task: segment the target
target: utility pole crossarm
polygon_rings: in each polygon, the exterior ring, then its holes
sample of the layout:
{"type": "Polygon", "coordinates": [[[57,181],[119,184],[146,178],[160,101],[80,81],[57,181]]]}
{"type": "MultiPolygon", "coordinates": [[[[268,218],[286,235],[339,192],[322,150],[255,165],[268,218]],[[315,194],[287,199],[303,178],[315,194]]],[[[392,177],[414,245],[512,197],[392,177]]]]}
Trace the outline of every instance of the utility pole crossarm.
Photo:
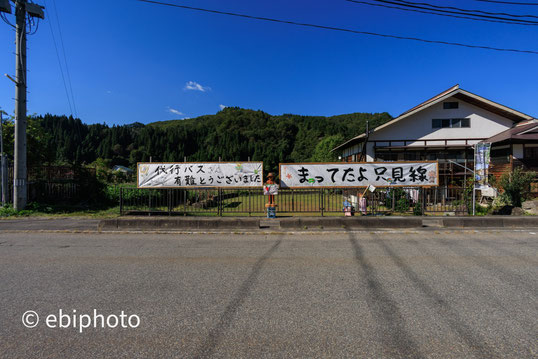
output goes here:
{"type": "Polygon", "coordinates": [[[3,12],[11,14],[11,5],[9,0],[0,0],[0,12],[3,12]]]}

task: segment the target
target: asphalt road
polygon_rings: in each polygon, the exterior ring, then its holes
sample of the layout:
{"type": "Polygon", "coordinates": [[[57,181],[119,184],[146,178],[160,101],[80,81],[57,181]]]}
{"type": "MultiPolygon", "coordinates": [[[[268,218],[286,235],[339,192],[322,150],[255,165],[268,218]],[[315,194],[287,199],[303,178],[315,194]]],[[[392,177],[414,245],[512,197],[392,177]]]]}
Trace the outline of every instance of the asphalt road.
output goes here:
{"type": "Polygon", "coordinates": [[[442,358],[538,358],[538,234],[531,231],[442,231],[377,232],[303,235],[160,235],[26,233],[0,233],[0,358],[87,358],[214,357],[247,358],[267,357],[442,358]],[[59,329],[52,318],[48,327],[46,317],[59,316],[59,309],[82,322],[82,315],[118,316],[122,313],[140,318],[139,325],[125,328],[102,328],[103,321],[97,316],[93,327],[83,329],[73,324],[59,329]],[[20,318],[31,309],[41,317],[35,328],[26,328],[20,318]]]}
{"type": "Polygon", "coordinates": [[[98,227],[99,219],[94,219],[71,217],[60,218],[22,217],[23,218],[8,219],[0,218],[0,232],[7,231],[38,231],[42,230],[47,231],[97,231],[98,227]]]}

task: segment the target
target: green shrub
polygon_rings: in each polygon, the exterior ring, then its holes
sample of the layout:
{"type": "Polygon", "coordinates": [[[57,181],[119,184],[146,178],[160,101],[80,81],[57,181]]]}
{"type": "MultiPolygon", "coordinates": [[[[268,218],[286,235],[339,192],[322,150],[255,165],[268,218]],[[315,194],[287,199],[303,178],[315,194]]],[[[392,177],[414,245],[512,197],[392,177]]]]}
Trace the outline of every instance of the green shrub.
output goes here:
{"type": "Polygon", "coordinates": [[[485,215],[489,213],[492,209],[492,207],[493,206],[489,205],[486,207],[483,206],[477,203],[476,202],[475,211],[475,215],[485,215]]]}
{"type": "Polygon", "coordinates": [[[516,207],[521,207],[521,202],[528,198],[530,191],[530,185],[536,176],[536,172],[524,172],[521,168],[517,167],[510,173],[503,174],[499,182],[501,187],[504,191],[502,195],[507,202],[516,207]]]}
{"type": "Polygon", "coordinates": [[[17,213],[14,208],[10,205],[5,205],[7,206],[0,207],[0,217],[7,217],[16,215],[17,213]]]}
{"type": "Polygon", "coordinates": [[[416,216],[421,216],[423,215],[422,210],[422,202],[420,201],[418,201],[415,205],[413,209],[413,214],[416,216]]]}
{"type": "Polygon", "coordinates": [[[27,204],[25,209],[20,211],[16,211],[11,204],[5,206],[0,208],[0,217],[23,216],[28,216],[38,212],[43,213],[52,213],[53,211],[52,207],[48,206],[49,205],[40,204],[36,202],[31,202],[27,204]]]}
{"type": "Polygon", "coordinates": [[[410,202],[406,197],[405,195],[397,199],[397,200],[395,204],[395,211],[398,212],[406,212],[408,211],[410,207],[410,202]]]}
{"type": "Polygon", "coordinates": [[[387,189],[387,194],[384,200],[384,204],[386,208],[391,209],[392,206],[393,196],[395,200],[394,212],[407,212],[410,208],[410,202],[407,196],[407,194],[402,188],[394,187],[387,189]]]}

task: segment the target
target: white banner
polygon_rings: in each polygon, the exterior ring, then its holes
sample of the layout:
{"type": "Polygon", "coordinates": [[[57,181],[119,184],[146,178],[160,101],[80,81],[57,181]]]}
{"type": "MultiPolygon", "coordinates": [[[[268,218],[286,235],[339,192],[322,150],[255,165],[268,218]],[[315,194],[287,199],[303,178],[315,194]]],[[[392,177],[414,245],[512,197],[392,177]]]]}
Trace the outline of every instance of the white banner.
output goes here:
{"type": "Polygon", "coordinates": [[[475,151],[475,160],[474,164],[476,185],[481,188],[488,188],[488,171],[490,163],[490,157],[491,143],[486,143],[482,142],[474,145],[475,151]]]}
{"type": "Polygon", "coordinates": [[[308,163],[280,164],[280,186],[284,188],[298,188],[347,187],[365,187],[370,185],[378,187],[407,186],[411,187],[424,186],[438,186],[438,162],[374,162],[352,163],[339,162],[337,163],[308,163]]]}
{"type": "Polygon", "coordinates": [[[167,188],[190,187],[261,187],[263,184],[263,162],[234,162],[227,163],[221,162],[199,163],[187,163],[138,163],[137,168],[137,183],[139,188],[167,188]]]}

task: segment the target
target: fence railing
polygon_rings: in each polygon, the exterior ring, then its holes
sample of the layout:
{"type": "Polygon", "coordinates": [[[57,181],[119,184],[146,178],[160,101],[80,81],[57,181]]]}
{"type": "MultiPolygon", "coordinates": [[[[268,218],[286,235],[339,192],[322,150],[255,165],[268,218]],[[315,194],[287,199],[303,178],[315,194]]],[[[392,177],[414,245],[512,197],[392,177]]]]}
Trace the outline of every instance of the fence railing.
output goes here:
{"type": "MultiPolygon", "coordinates": [[[[86,168],[70,166],[32,166],[27,168],[27,184],[28,202],[44,202],[48,203],[65,202],[76,200],[82,195],[89,195],[87,183],[96,178],[96,170],[93,168],[86,168]]],[[[14,167],[8,167],[7,192],[6,203],[13,203],[13,187],[14,167]]]]}
{"type": "MultiPolygon", "coordinates": [[[[225,215],[248,216],[260,216],[265,214],[268,197],[263,195],[262,189],[142,189],[130,187],[121,187],[119,203],[121,214],[153,214],[221,216],[225,215]]],[[[436,187],[438,188],[401,188],[379,189],[365,194],[367,208],[361,213],[371,215],[396,213],[407,214],[444,213],[467,214],[467,205],[463,188],[436,187]]],[[[275,198],[278,213],[282,215],[307,214],[329,215],[343,212],[344,201],[348,201],[354,208],[355,212],[359,214],[359,198],[364,189],[280,189],[275,198]]]]}
{"type": "MultiPolygon", "coordinates": [[[[34,201],[51,203],[49,202],[68,201],[77,198],[81,191],[81,184],[73,181],[57,182],[36,181],[27,183],[28,202],[32,202],[34,201]]],[[[11,181],[8,185],[6,203],[13,203],[13,184],[11,181]]]]}

